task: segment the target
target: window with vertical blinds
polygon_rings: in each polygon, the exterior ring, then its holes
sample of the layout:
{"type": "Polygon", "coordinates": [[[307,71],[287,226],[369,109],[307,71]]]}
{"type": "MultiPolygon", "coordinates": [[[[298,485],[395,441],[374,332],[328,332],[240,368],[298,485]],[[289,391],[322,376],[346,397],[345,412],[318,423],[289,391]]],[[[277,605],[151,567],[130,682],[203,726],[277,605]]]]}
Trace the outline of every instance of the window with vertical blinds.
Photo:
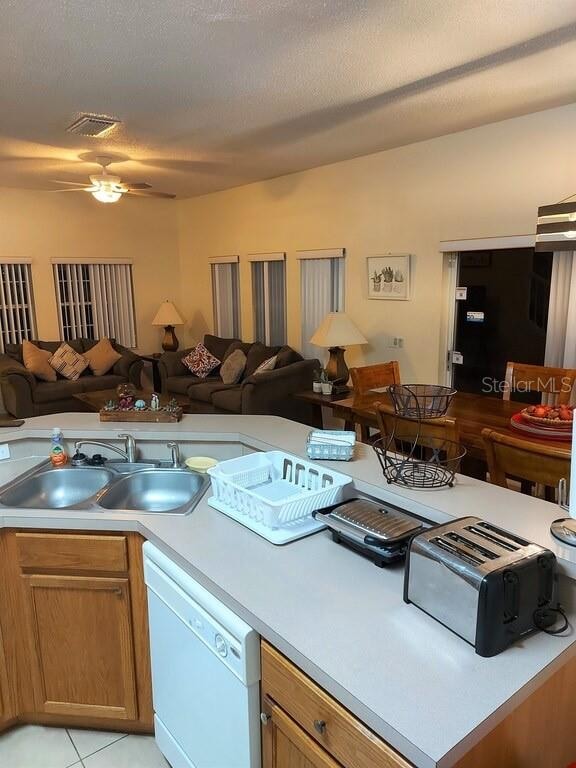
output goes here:
{"type": "Polygon", "coordinates": [[[26,263],[0,263],[0,351],[4,352],[6,344],[19,344],[25,339],[36,338],[37,334],[31,272],[31,265],[26,263]]]}
{"type": "Polygon", "coordinates": [[[341,256],[315,258],[301,257],[301,325],[302,329],[301,346],[302,355],[307,358],[322,357],[324,351],[315,345],[310,344],[309,340],[328,313],[344,311],[345,295],[345,258],[341,256]]]}
{"type": "Polygon", "coordinates": [[[252,295],[254,319],[254,339],[269,345],[278,346],[286,343],[286,298],[285,275],[285,259],[269,260],[255,260],[252,256],[252,295]]]}
{"type": "Polygon", "coordinates": [[[214,324],[214,331],[218,336],[240,338],[240,308],[239,285],[239,266],[237,262],[211,263],[211,270],[214,324]]]}
{"type": "Polygon", "coordinates": [[[61,339],[68,340],[80,337],[94,339],[106,337],[116,339],[119,343],[129,347],[137,346],[131,263],[54,263],[54,275],[58,305],[61,339]]]}

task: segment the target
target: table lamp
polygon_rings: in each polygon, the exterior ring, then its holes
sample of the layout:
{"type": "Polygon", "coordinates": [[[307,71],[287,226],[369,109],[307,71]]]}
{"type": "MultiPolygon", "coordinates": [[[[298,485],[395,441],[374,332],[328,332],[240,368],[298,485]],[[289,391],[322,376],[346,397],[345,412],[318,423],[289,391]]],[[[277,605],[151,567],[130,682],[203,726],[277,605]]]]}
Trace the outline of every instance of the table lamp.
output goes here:
{"type": "Polygon", "coordinates": [[[345,388],[349,375],[349,370],[344,358],[345,346],[368,344],[367,340],[344,312],[328,313],[310,340],[310,343],[329,349],[329,359],[325,369],[328,378],[337,389],[345,388]]]}
{"type": "Polygon", "coordinates": [[[165,334],[162,343],[162,349],[165,351],[177,351],[179,343],[174,331],[174,326],[183,324],[184,322],[172,302],[166,300],[160,306],[152,322],[152,325],[159,326],[164,326],[165,330],[165,334]]]}

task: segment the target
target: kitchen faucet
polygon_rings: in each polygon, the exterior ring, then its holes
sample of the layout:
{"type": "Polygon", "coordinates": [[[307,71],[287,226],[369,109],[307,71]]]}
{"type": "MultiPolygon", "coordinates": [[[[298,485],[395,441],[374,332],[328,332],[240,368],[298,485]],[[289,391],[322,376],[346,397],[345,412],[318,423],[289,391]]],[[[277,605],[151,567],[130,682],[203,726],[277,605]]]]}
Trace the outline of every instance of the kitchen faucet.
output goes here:
{"type": "Polygon", "coordinates": [[[134,463],[136,460],[136,442],[134,436],[127,434],[119,434],[118,437],[124,439],[125,443],[125,449],[123,450],[108,442],[91,440],[82,440],[76,441],[74,445],[76,454],[78,454],[81,447],[84,446],[92,446],[107,449],[116,453],[123,457],[128,463],[134,463]]]}
{"type": "Polygon", "coordinates": [[[168,442],[167,445],[171,452],[171,463],[173,468],[178,468],[180,465],[180,453],[178,444],[175,442],[168,442]]]}

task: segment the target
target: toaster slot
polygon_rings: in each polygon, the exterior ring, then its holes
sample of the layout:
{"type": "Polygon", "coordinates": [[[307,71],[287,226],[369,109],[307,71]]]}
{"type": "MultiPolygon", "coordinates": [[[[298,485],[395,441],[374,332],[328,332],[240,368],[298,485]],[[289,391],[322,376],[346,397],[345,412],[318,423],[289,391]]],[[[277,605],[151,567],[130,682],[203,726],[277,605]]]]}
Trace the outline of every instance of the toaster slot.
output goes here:
{"type": "Polygon", "coordinates": [[[509,545],[515,544],[519,548],[529,546],[530,542],[511,533],[483,521],[479,521],[476,525],[484,531],[498,538],[503,545],[505,542],[509,545]]]}
{"type": "Polygon", "coordinates": [[[481,565],[484,561],[470,553],[464,551],[460,548],[454,545],[439,536],[430,540],[440,549],[451,554],[470,565],[477,566],[481,565]]]}
{"type": "Polygon", "coordinates": [[[452,541],[463,546],[468,550],[472,550],[472,552],[482,558],[483,558],[480,562],[497,559],[499,555],[491,550],[489,550],[477,543],[461,535],[454,532],[449,532],[445,534],[445,538],[448,538],[452,541]]]}
{"type": "Polygon", "coordinates": [[[465,526],[465,530],[466,530],[487,541],[500,547],[509,552],[519,551],[520,547],[493,534],[481,528],[477,525],[465,526]]]}

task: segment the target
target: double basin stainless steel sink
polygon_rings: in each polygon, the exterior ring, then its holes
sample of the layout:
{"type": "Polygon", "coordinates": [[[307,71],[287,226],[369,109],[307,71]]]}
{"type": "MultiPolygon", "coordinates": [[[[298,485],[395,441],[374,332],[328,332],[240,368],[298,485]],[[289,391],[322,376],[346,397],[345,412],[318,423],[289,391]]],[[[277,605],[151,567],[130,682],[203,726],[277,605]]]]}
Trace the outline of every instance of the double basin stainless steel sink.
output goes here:
{"type": "Polygon", "coordinates": [[[201,498],[210,482],[206,476],[184,468],[165,466],[156,461],[130,462],[110,461],[104,466],[68,466],[57,468],[44,464],[22,475],[0,489],[0,505],[5,507],[35,509],[76,509],[88,511],[139,511],[147,513],[165,513],[185,515],[191,512],[201,498]]]}

